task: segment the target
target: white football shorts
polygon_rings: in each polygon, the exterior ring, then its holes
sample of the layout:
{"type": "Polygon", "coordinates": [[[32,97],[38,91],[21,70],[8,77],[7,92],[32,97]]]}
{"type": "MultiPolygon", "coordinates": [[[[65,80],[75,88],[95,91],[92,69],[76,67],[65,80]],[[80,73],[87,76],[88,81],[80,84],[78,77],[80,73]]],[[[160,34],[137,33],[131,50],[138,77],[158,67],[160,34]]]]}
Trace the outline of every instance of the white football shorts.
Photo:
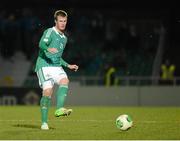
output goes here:
{"type": "Polygon", "coordinates": [[[62,67],[43,67],[37,71],[37,75],[39,82],[39,86],[44,90],[50,88],[51,88],[55,85],[53,84],[58,84],[60,80],[64,78],[68,78],[66,73],[62,67]]]}

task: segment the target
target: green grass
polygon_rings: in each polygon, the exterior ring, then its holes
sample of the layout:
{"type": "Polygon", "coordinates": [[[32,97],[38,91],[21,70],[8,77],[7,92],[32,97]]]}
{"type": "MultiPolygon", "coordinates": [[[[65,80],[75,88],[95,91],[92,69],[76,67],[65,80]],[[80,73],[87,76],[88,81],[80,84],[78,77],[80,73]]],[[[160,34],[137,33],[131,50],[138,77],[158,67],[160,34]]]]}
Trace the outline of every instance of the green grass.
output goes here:
{"type": "Polygon", "coordinates": [[[53,114],[55,109],[54,107],[51,107],[49,114],[49,121],[50,131],[40,131],[40,114],[39,107],[34,106],[0,106],[0,139],[3,140],[7,139],[20,140],[36,140],[40,139],[47,140],[49,139],[54,140],[111,140],[142,140],[180,140],[180,108],[174,107],[82,107],[73,107],[73,113],[68,117],[55,118],[53,114]],[[134,122],[134,126],[129,130],[125,131],[121,131],[117,129],[115,124],[115,120],[119,115],[124,113],[129,114],[132,118],[134,122]]]}

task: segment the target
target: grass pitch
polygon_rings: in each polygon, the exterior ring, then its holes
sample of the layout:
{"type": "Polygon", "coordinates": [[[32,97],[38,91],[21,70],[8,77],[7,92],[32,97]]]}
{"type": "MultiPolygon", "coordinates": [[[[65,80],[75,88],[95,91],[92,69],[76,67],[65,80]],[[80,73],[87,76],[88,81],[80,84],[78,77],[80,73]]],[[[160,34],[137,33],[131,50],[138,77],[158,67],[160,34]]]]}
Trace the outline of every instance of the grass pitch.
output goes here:
{"type": "Polygon", "coordinates": [[[54,117],[54,112],[55,108],[51,106],[49,113],[49,124],[50,130],[46,131],[40,130],[41,121],[40,120],[40,108],[37,106],[0,106],[0,140],[12,140],[10,139],[17,140],[56,140],[120,140],[180,140],[180,107],[101,107],[88,107],[84,106],[78,107],[73,107],[73,113],[68,117],[60,117],[58,118],[54,117]],[[128,114],[132,117],[134,124],[132,128],[126,131],[121,131],[116,127],[115,122],[116,118],[121,114],[128,114]]]}

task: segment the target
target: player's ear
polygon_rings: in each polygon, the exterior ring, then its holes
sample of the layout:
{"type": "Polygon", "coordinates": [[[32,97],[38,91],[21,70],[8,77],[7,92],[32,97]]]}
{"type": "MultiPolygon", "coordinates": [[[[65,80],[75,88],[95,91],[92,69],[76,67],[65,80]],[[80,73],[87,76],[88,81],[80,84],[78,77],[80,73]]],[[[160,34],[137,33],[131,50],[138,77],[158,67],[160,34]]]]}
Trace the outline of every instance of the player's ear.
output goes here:
{"type": "Polygon", "coordinates": [[[58,23],[56,22],[58,21],[54,20],[55,23],[58,23]]]}

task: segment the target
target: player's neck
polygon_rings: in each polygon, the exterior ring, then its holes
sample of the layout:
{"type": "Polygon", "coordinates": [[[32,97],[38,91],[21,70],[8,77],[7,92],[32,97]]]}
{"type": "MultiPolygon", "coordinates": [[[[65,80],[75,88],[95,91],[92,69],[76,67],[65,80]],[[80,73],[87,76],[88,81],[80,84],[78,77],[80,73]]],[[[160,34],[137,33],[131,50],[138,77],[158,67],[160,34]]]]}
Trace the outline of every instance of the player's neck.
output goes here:
{"type": "Polygon", "coordinates": [[[54,26],[57,32],[61,34],[64,34],[64,32],[60,30],[55,26],[54,26]]]}

